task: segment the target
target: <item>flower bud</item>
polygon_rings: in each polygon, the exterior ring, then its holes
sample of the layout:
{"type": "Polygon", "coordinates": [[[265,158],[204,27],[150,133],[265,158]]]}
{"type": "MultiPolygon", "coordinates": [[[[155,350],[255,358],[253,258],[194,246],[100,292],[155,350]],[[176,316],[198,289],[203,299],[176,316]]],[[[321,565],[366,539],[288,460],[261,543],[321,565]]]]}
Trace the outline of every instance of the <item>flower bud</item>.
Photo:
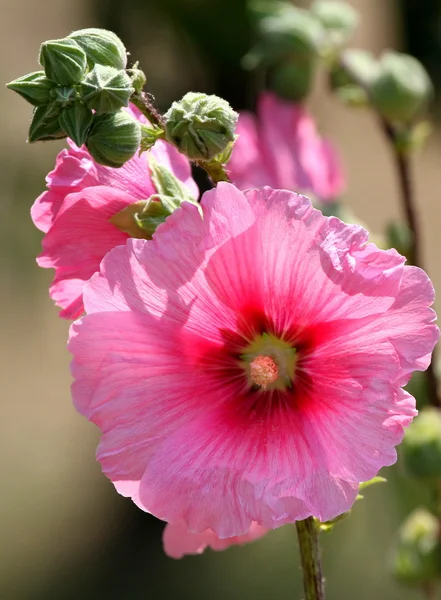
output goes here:
{"type": "Polygon", "coordinates": [[[380,71],[370,88],[371,100],[374,106],[386,120],[392,123],[402,123],[407,124],[416,118],[425,108],[433,94],[433,87],[427,72],[419,61],[408,55],[390,51],[383,54],[380,60],[380,71]]]}
{"type": "Polygon", "coordinates": [[[125,71],[116,69],[112,67],[96,64],[93,69],[86,77],[82,83],[82,99],[87,106],[96,111],[97,115],[108,113],[117,112],[120,108],[128,106],[130,97],[134,91],[130,78],[125,71]]]}
{"type": "Polygon", "coordinates": [[[78,147],[80,147],[86,142],[87,136],[92,124],[93,118],[92,110],[86,107],[82,102],[78,101],[72,105],[62,109],[59,118],[60,125],[68,136],[73,140],[78,147]]]}
{"type": "Polygon", "coordinates": [[[93,158],[99,163],[108,166],[118,168],[134,156],[140,146],[141,136],[140,123],[125,111],[121,109],[119,112],[98,116],[94,116],[92,127],[89,133],[86,145],[93,158]]]}
{"type": "Polygon", "coordinates": [[[83,50],[86,54],[89,68],[93,68],[94,64],[99,64],[115,68],[120,70],[126,68],[127,62],[127,54],[125,46],[118,36],[112,32],[104,29],[96,28],[89,28],[75,31],[68,36],[69,39],[73,39],[83,50]]]}
{"type": "Polygon", "coordinates": [[[40,50],[40,63],[44,68],[47,77],[58,84],[66,86],[72,86],[80,82],[86,70],[87,65],[86,54],[75,41],[66,38],[64,39],[47,41],[42,44],[40,50]]]}
{"type": "Polygon", "coordinates": [[[281,98],[290,101],[296,102],[300,101],[306,97],[311,89],[313,78],[315,71],[315,61],[304,61],[291,59],[287,59],[274,67],[270,73],[270,88],[281,98]]]}
{"type": "Polygon", "coordinates": [[[440,573],[441,557],[441,548],[439,524],[437,518],[425,509],[419,508],[412,513],[401,526],[391,555],[390,566],[393,574],[400,582],[408,584],[422,584],[430,581],[438,577],[440,573]]]}
{"type": "Polygon", "coordinates": [[[146,77],[143,71],[137,68],[137,62],[132,69],[128,69],[127,72],[130,77],[132,85],[136,93],[140,94],[142,91],[146,82],[146,77]]]}
{"type": "Polygon", "coordinates": [[[21,77],[7,84],[7,87],[21,95],[26,101],[35,106],[42,106],[48,104],[51,99],[51,92],[55,83],[48,79],[43,71],[37,71],[21,77]]]}
{"type": "Polygon", "coordinates": [[[65,138],[66,134],[59,123],[59,116],[60,108],[56,106],[53,103],[46,106],[36,107],[34,111],[28,134],[28,141],[31,143],[38,141],[44,141],[65,138]]]}
{"type": "Polygon", "coordinates": [[[341,2],[336,0],[318,0],[311,5],[311,10],[321,22],[327,34],[327,44],[330,50],[338,50],[349,41],[358,26],[359,20],[359,14],[354,8],[345,2],[341,2]]]}
{"type": "Polygon", "coordinates": [[[225,100],[214,95],[189,92],[178,102],[174,102],[165,115],[166,123],[166,139],[175,145],[190,159],[206,161],[210,160],[225,150],[230,143],[235,139],[234,132],[237,121],[238,115],[225,100]]]}
{"type": "Polygon", "coordinates": [[[354,106],[368,106],[369,100],[366,91],[378,75],[379,71],[379,63],[370,51],[350,48],[343,51],[340,57],[340,61],[332,66],[330,72],[330,81],[331,87],[345,103],[354,106]]]}
{"type": "Polygon", "coordinates": [[[430,479],[435,478],[441,478],[441,411],[435,408],[428,407],[423,409],[413,422],[407,429],[402,445],[402,455],[404,468],[407,474],[413,477],[430,479]]]}
{"type": "Polygon", "coordinates": [[[263,55],[263,60],[270,63],[283,58],[291,57],[295,59],[310,59],[318,56],[324,39],[324,31],[319,21],[311,12],[287,4],[283,9],[273,15],[262,19],[259,24],[258,31],[258,37],[260,41],[260,51],[263,55]]]}

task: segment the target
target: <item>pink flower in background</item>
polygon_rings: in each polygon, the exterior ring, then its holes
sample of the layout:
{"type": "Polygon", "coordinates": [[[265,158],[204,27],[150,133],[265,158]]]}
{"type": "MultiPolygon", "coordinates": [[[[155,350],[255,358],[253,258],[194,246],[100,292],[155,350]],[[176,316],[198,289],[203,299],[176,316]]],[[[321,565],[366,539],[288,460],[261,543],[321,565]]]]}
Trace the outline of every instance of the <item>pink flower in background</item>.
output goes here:
{"type": "Polygon", "coordinates": [[[301,104],[295,104],[281,100],[274,93],[266,92],[260,96],[257,117],[247,112],[241,112],[236,130],[239,135],[227,166],[232,182],[242,190],[268,185],[274,188],[285,189],[308,194],[322,202],[336,200],[343,190],[344,180],[340,161],[333,147],[319,136],[313,119],[301,104]]]}
{"type": "MultiPolygon", "coordinates": [[[[264,188],[243,193],[231,184],[222,183],[202,197],[203,220],[196,207],[186,202],[159,227],[152,241],[129,239],[125,245],[113,249],[102,262],[101,269],[84,288],[86,316],[72,325],[69,348],[73,355],[73,398],[77,409],[103,431],[97,454],[103,470],[121,494],[131,497],[138,506],[171,523],[184,523],[185,529],[205,536],[208,528],[222,539],[247,535],[253,522],[265,528],[274,528],[313,515],[325,522],[348,510],[355,500],[359,483],[375,476],[381,467],[395,463],[395,448],[416,412],[414,399],[400,387],[407,382],[413,370],[426,370],[439,333],[431,306],[434,294],[429,278],[420,269],[404,265],[405,259],[393,250],[382,251],[369,242],[365,229],[323,216],[306,198],[288,191],[264,188]]],[[[194,543],[200,549],[206,536],[194,543]]]]}
{"type": "MultiPolygon", "coordinates": [[[[101,260],[110,249],[119,244],[123,244],[129,236],[110,223],[109,219],[128,205],[149,197],[156,192],[148,167],[148,155],[153,156],[157,162],[169,168],[189,189],[196,199],[199,191],[191,176],[190,162],[171,145],[163,141],[158,141],[150,152],[134,157],[118,169],[103,166],[96,163],[85,149],[79,149],[71,141],[69,149],[62,150],[57,158],[55,169],[47,177],[48,189],[35,202],[31,210],[31,215],[36,226],[46,233],[42,243],[43,251],[36,261],[44,268],[55,268],[55,277],[50,289],[51,298],[63,309],[59,315],[65,318],[76,318],[83,312],[82,291],[84,284],[98,268],[101,260]]],[[[145,120],[134,107],[131,112],[141,120],[145,120]]]]}
{"type": "Polygon", "coordinates": [[[167,524],[163,533],[163,543],[166,554],[173,558],[179,559],[186,555],[193,554],[202,554],[207,547],[217,551],[222,551],[234,545],[243,545],[254,541],[266,534],[268,530],[260,526],[256,523],[252,523],[248,533],[243,535],[225,539],[220,539],[211,529],[199,534],[188,532],[183,522],[173,524],[167,524]]]}

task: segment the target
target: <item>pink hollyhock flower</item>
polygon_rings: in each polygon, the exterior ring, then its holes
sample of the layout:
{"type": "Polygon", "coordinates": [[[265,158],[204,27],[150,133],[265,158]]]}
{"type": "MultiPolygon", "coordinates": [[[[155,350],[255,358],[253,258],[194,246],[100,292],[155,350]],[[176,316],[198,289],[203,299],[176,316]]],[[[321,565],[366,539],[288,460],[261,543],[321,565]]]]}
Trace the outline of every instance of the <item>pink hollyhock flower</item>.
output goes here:
{"type": "Polygon", "coordinates": [[[241,112],[236,130],[239,135],[227,166],[232,182],[242,190],[267,185],[272,187],[306,193],[322,202],[334,201],[343,192],[344,182],[341,164],[333,147],[318,135],[314,121],[301,104],[295,104],[281,100],[274,93],[266,92],[260,96],[258,107],[258,118],[247,112],[241,112]]]}
{"type": "Polygon", "coordinates": [[[349,509],[355,500],[359,483],[375,476],[380,468],[396,462],[396,446],[416,413],[414,399],[400,387],[407,382],[412,371],[426,369],[439,334],[431,306],[435,295],[426,273],[410,265],[394,250],[381,250],[369,242],[365,229],[323,216],[306,198],[285,190],[253,189],[243,193],[231,184],[222,183],[202,196],[203,219],[195,206],[185,203],[159,227],[151,241],[133,239],[109,252],[99,271],[86,286],[84,296],[87,315],[72,325],[69,348],[73,355],[73,397],[76,408],[103,431],[97,454],[103,470],[121,494],[131,497],[139,507],[170,523],[183,522],[187,530],[203,534],[209,528],[221,539],[247,535],[253,522],[270,529],[313,515],[326,522],[349,509]]]}
{"type": "MultiPolygon", "coordinates": [[[[128,205],[149,197],[157,192],[153,183],[148,166],[149,155],[154,157],[158,163],[166,167],[187,186],[196,199],[199,191],[191,175],[190,162],[171,145],[163,141],[158,141],[150,152],[132,158],[120,168],[111,168],[97,164],[85,148],[79,149],[71,141],[69,149],[62,150],[57,158],[55,169],[47,176],[48,190],[38,197],[30,211],[36,226],[46,233],[42,243],[43,251],[36,261],[42,267],[55,269],[55,277],[50,289],[51,298],[63,309],[59,316],[70,319],[78,317],[83,311],[82,292],[84,284],[98,268],[101,260],[110,249],[117,245],[125,243],[129,236],[110,223],[109,219],[128,205]]],[[[141,120],[146,121],[134,107],[131,112],[141,120]]]]}
{"type": "Polygon", "coordinates": [[[182,521],[178,523],[167,524],[163,533],[163,543],[166,554],[172,558],[178,559],[189,554],[201,554],[208,547],[216,551],[222,551],[234,545],[243,545],[254,541],[266,534],[268,530],[260,526],[256,523],[252,523],[248,533],[243,535],[225,539],[220,539],[211,529],[199,534],[189,532],[182,521]]]}

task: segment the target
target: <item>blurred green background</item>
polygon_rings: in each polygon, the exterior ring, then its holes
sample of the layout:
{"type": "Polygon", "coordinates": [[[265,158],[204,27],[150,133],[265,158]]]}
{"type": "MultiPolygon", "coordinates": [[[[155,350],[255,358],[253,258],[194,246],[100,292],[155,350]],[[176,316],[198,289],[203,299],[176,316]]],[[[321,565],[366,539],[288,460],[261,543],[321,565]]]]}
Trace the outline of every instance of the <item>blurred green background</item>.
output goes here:
{"type": "MultiPolygon", "coordinates": [[[[38,269],[33,258],[40,252],[40,235],[29,220],[29,206],[44,187],[44,176],[52,168],[60,143],[25,145],[30,106],[0,86],[0,172],[1,182],[0,223],[2,395],[0,406],[0,463],[2,488],[0,498],[0,598],[5,600],[180,599],[282,600],[302,598],[294,527],[284,527],[250,546],[174,561],[164,556],[161,543],[162,524],[118,495],[103,475],[94,457],[98,431],[73,411],[70,398],[69,356],[65,349],[68,323],[60,320],[46,292],[53,273],[38,269]]],[[[188,90],[213,92],[225,97],[238,109],[252,106],[254,89],[249,77],[240,69],[240,59],[249,47],[250,33],[244,0],[38,0],[0,0],[0,70],[3,83],[38,68],[36,60],[40,41],[64,36],[72,30],[91,26],[111,28],[121,36],[133,57],[147,73],[149,87],[163,109],[188,90]]],[[[387,554],[397,526],[412,507],[424,499],[416,486],[400,477],[399,468],[386,470],[389,483],[369,489],[363,502],[358,502],[351,517],[330,534],[323,536],[324,562],[329,600],[370,599],[410,600],[420,598],[419,593],[399,587],[387,573],[387,554]]],[[[324,133],[333,138],[344,157],[348,179],[346,202],[373,231],[379,231],[401,213],[390,155],[371,115],[349,111],[328,96],[320,80],[310,102],[324,133]]],[[[413,52],[423,61],[437,83],[441,83],[441,8],[439,0],[351,0],[362,13],[362,24],[354,42],[376,52],[388,46],[413,52]]],[[[436,286],[441,286],[440,241],[441,140],[437,130],[423,153],[416,159],[415,171],[420,217],[425,230],[425,256],[436,286]]]]}

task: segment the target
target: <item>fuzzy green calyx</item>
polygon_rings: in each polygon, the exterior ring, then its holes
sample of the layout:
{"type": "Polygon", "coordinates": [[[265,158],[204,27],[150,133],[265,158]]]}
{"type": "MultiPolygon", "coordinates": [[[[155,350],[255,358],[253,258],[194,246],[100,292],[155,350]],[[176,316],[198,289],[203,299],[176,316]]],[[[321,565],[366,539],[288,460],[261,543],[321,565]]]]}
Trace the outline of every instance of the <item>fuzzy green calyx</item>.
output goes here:
{"type": "Polygon", "coordinates": [[[21,95],[26,101],[35,106],[42,106],[48,104],[51,99],[51,92],[54,86],[54,82],[47,78],[44,71],[36,71],[18,78],[7,84],[7,87],[21,95]]]}

